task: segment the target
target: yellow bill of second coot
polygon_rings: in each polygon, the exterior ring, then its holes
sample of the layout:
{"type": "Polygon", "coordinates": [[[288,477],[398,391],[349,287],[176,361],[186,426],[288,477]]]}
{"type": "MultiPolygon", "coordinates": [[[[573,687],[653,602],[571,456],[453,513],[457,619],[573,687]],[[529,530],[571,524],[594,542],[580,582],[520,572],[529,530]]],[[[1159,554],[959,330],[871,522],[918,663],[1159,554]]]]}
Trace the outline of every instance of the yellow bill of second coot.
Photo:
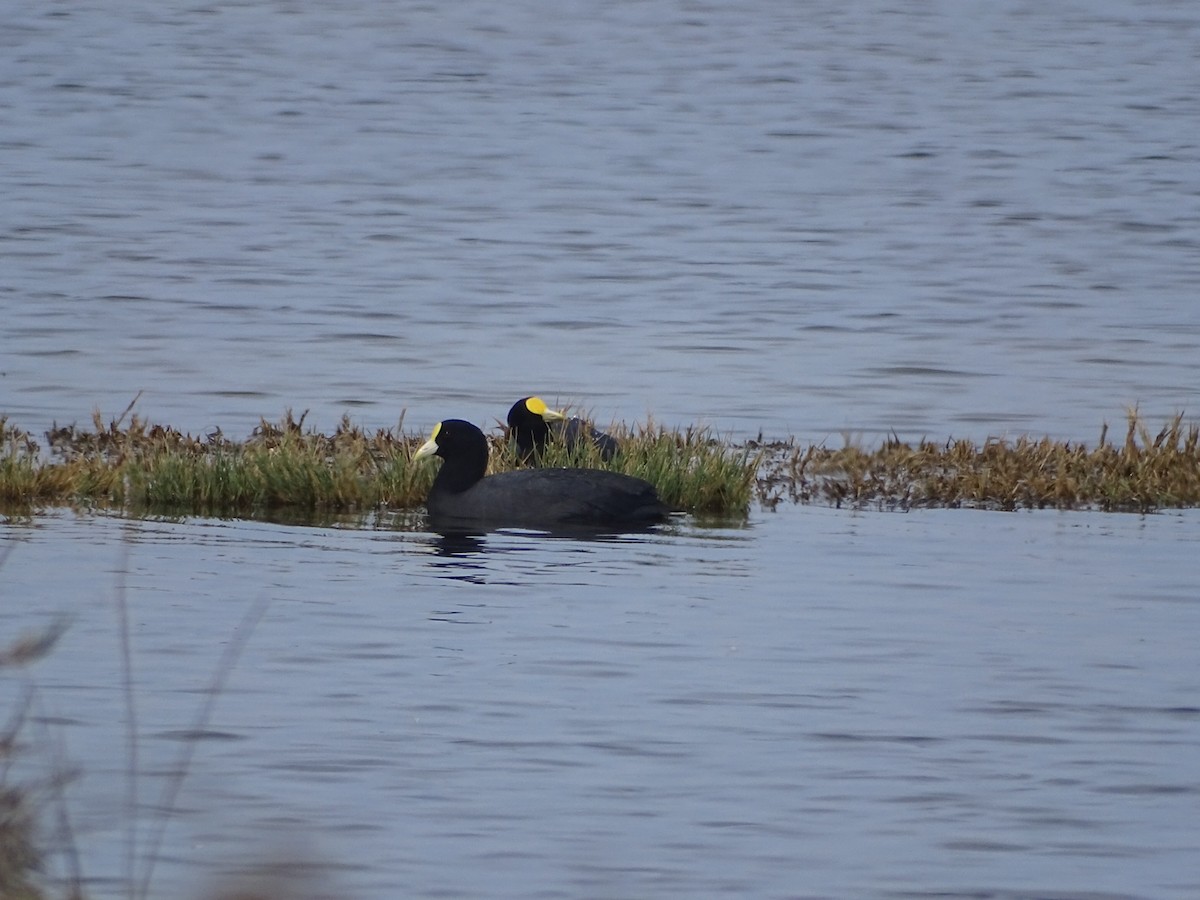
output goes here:
{"type": "Polygon", "coordinates": [[[444,460],[427,497],[426,505],[434,530],[466,531],[506,526],[545,530],[585,528],[604,529],[643,528],[665,520],[670,513],[649,482],[627,475],[602,470],[573,468],[524,469],[485,476],[488,458],[488,443],[480,428],[461,419],[446,419],[436,425],[429,440],[417,450],[414,460],[435,455],[444,460]]]}

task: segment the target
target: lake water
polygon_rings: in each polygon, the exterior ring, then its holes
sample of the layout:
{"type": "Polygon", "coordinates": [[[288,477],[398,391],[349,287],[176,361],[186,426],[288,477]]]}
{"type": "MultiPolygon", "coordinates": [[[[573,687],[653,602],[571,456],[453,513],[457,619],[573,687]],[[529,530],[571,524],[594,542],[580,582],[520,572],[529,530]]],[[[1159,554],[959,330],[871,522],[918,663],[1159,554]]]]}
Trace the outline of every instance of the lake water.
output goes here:
{"type": "Polygon", "coordinates": [[[1200,14],[1190,2],[1051,4],[895,3],[711,4],[656,1],[594,9],[592,4],[213,3],[171,12],[154,3],[10,5],[0,43],[2,390],[7,414],[28,428],[119,413],[140,390],[143,415],[197,432],[219,426],[236,436],[291,405],[325,427],[348,411],[367,426],[393,426],[403,409],[420,429],[450,415],[490,422],[531,390],[585,405],[604,421],[654,415],[669,424],[707,421],[726,431],[822,438],[831,431],[969,436],[1030,431],[1091,440],[1132,403],[1156,419],[1196,406],[1200,391],[1200,69],[1200,14]]]}
{"type": "Polygon", "coordinates": [[[255,604],[267,603],[205,726],[165,841],[158,886],[188,884],[253,858],[292,853],[327,861],[336,896],[1196,897],[1200,715],[1195,639],[1200,627],[1194,572],[1179,565],[1200,539],[1200,517],[926,511],[895,515],[790,507],[737,528],[672,527],[652,536],[596,543],[496,533],[476,547],[448,547],[423,532],[289,528],[244,522],[133,522],[59,514],[8,532],[16,544],[4,568],[10,623],[31,627],[63,608],[77,616],[59,646],[33,673],[54,739],[84,775],[68,794],[87,873],[118,885],[128,843],[122,683],[114,593],[123,568],[134,654],[142,797],[149,823],[227,645],[255,604]]]}
{"type": "MultiPolygon", "coordinates": [[[[290,406],[324,429],[348,412],[359,425],[423,430],[450,415],[488,425],[531,391],[590,409],[597,419],[709,425],[732,437],[972,437],[1025,433],[1091,441],[1135,404],[1153,427],[1200,399],[1200,12],[1193,2],[923,3],[373,4],[5,4],[0,53],[0,414],[32,431],[126,409],[182,429],[240,437],[290,406]]],[[[720,526],[683,519],[651,535],[590,542],[507,533],[456,545],[402,523],[325,529],[210,520],[138,521],[60,513],[0,523],[0,625],[6,638],[68,613],[72,627],[26,678],[38,688],[25,770],[78,766],[66,799],[92,896],[126,896],[127,852],[153,844],[160,791],[186,748],[195,753],[159,852],[153,894],[178,897],[251,860],[299,858],[325,896],[1191,898],[1200,896],[1199,516],[920,511],[902,515],[788,506],[720,526]],[[137,701],[139,809],[130,813],[117,598],[127,601],[137,701]],[[249,611],[262,611],[199,739],[191,733],[224,649],[249,611]]],[[[28,682],[6,672],[5,701],[28,682]]]]}

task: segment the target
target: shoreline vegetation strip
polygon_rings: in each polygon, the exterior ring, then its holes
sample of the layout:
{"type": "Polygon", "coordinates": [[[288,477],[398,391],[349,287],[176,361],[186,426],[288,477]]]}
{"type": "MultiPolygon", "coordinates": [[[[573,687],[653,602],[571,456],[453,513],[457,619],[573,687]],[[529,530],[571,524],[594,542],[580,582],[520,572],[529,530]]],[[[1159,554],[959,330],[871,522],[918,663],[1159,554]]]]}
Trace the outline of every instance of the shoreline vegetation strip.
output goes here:
{"type": "MultiPolygon", "coordinates": [[[[615,430],[622,452],[606,463],[593,446],[548,448],[543,464],[588,466],[626,472],[652,482],[668,506],[700,515],[744,517],[753,501],[770,510],[785,502],[863,508],[1091,509],[1140,512],[1200,506],[1200,427],[1177,416],[1153,433],[1133,409],[1128,412],[1124,438],[1113,440],[1105,424],[1095,445],[1024,436],[1006,439],[902,442],[894,435],[873,448],[844,436],[839,447],[783,441],[722,442],[707,428],[667,429],[653,423],[615,430]]],[[[362,430],[346,417],[329,436],[307,428],[289,411],[277,422],[263,421],[244,442],[229,439],[218,429],[200,437],[124,415],[106,424],[97,412],[90,427],[53,427],[42,442],[0,417],[0,513],[24,515],[52,506],[116,509],[136,515],[193,515],[248,518],[303,517],[413,510],[421,507],[438,466],[411,459],[424,437],[404,434],[402,418],[396,429],[362,430]]],[[[515,451],[502,434],[491,435],[490,473],[518,467],[515,451]]]]}

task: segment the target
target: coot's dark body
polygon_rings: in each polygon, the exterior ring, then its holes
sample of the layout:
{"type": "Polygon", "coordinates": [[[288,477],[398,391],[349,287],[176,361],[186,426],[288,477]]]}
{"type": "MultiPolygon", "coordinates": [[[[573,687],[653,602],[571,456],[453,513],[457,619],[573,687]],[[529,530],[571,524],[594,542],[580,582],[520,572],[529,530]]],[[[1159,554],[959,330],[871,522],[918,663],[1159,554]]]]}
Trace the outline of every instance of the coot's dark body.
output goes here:
{"type": "Polygon", "coordinates": [[[479,429],[466,421],[450,419],[437,424],[430,439],[417,453],[417,458],[436,454],[444,460],[425,503],[432,523],[437,530],[467,530],[509,526],[536,529],[587,528],[602,529],[643,528],[666,519],[669,512],[650,483],[631,476],[600,470],[572,468],[525,469],[484,477],[487,463],[487,441],[479,429]]]}
{"type": "Polygon", "coordinates": [[[619,525],[643,526],[662,521],[668,513],[651,485],[637,478],[601,470],[554,468],[542,468],[505,472],[486,477],[464,491],[456,493],[435,483],[427,499],[427,509],[433,521],[440,524],[468,526],[472,524],[536,528],[561,526],[576,527],[603,527],[619,525]]]}

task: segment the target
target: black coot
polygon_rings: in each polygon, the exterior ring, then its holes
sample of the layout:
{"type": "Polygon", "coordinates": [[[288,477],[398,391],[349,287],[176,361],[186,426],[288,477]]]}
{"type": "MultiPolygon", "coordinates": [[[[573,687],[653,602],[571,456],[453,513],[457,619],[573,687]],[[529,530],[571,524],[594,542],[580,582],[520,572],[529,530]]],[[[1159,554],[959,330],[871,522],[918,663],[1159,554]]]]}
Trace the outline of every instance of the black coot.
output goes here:
{"type": "Polygon", "coordinates": [[[533,461],[543,452],[552,434],[573,450],[581,441],[589,441],[596,446],[603,460],[610,460],[619,448],[618,441],[609,435],[596,429],[587,422],[577,417],[567,417],[562,413],[549,408],[540,397],[525,397],[515,403],[508,413],[507,422],[511,433],[516,442],[521,460],[526,462],[533,461]]]}
{"type": "Polygon", "coordinates": [[[426,506],[435,529],[456,531],[507,526],[547,530],[578,528],[644,527],[665,520],[669,512],[650,483],[627,475],[600,470],[572,468],[524,469],[485,477],[488,454],[487,440],[477,426],[463,420],[447,419],[436,425],[429,440],[416,453],[414,459],[435,455],[444,459],[428,496],[426,506]]]}

